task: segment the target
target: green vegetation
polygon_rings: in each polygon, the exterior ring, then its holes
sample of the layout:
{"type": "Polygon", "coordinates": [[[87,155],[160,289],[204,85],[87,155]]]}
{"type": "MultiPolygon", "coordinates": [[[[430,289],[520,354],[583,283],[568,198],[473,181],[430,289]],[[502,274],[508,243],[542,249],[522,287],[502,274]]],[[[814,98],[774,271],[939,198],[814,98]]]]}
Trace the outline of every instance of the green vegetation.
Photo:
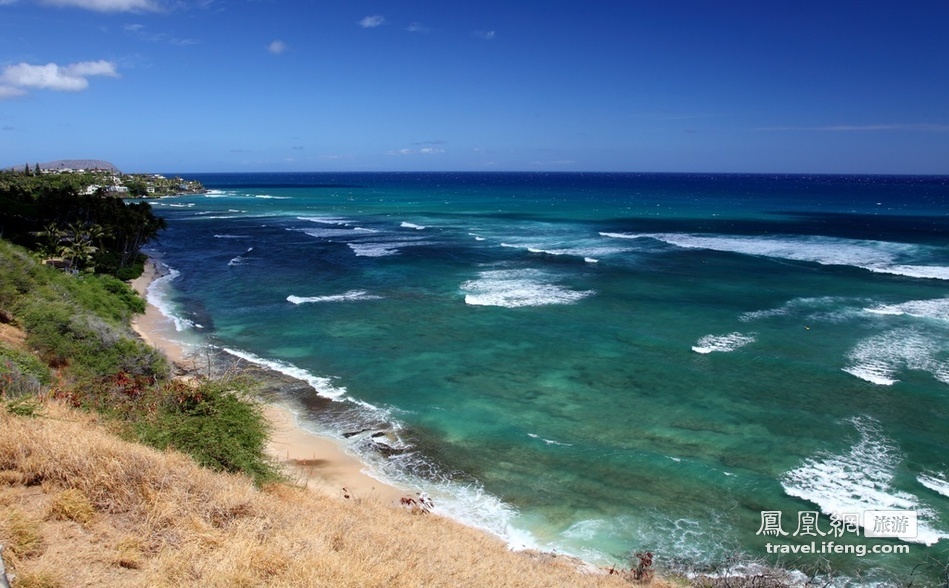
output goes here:
{"type": "Polygon", "coordinates": [[[136,420],[134,426],[136,439],[149,445],[162,449],[170,447],[191,455],[199,464],[216,470],[247,473],[259,482],[275,479],[273,467],[259,457],[265,453],[268,434],[266,421],[259,407],[249,396],[247,382],[226,379],[217,381],[203,381],[197,387],[178,381],[168,383],[160,390],[157,409],[149,412],[136,420]]]}
{"type": "Polygon", "coordinates": [[[34,355],[11,346],[0,343],[0,388],[11,399],[38,394],[51,383],[51,372],[47,365],[41,361],[34,355]]]}
{"type": "Polygon", "coordinates": [[[28,348],[0,341],[0,409],[26,416],[33,414],[38,406],[32,399],[46,395],[64,400],[73,406],[95,411],[108,417],[125,437],[163,449],[172,447],[191,455],[197,462],[214,470],[246,473],[259,484],[279,477],[265,452],[268,429],[266,419],[251,394],[252,383],[234,378],[211,380],[198,378],[188,382],[170,379],[170,369],[165,356],[136,337],[129,326],[132,315],[143,312],[146,303],[125,283],[109,275],[89,274],[73,276],[39,264],[23,249],[0,239],[0,322],[11,323],[22,330],[28,348]]]}
{"type": "MultiPolygon", "coordinates": [[[[154,215],[147,202],[129,202],[118,196],[130,191],[119,192],[111,175],[108,180],[95,173],[42,174],[4,171],[0,173],[0,235],[35,252],[45,258],[59,258],[61,266],[70,269],[112,274],[122,279],[134,278],[141,273],[144,261],[140,248],[166,227],[165,220],[154,215]]],[[[135,180],[133,184],[137,193],[148,189],[144,181],[135,180]]]]}

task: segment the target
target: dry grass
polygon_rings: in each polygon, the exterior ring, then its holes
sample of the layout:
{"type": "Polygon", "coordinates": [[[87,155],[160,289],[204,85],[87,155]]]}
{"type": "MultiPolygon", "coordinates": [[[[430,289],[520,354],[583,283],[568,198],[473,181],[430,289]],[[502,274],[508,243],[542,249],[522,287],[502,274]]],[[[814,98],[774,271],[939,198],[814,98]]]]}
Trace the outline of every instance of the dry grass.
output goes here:
{"type": "Polygon", "coordinates": [[[94,508],[85,493],[81,489],[71,488],[55,494],[51,498],[49,512],[48,516],[55,519],[62,520],[71,520],[86,526],[91,523],[95,514],[94,508]]]}
{"type": "Polygon", "coordinates": [[[18,348],[25,348],[26,333],[12,325],[0,322],[0,342],[18,348]]]}
{"type": "Polygon", "coordinates": [[[164,453],[118,440],[97,423],[95,417],[53,404],[44,404],[42,418],[27,418],[0,413],[0,543],[10,546],[4,553],[9,569],[19,577],[14,586],[194,586],[225,587],[258,586],[409,587],[467,586],[490,587],[591,587],[630,586],[616,576],[580,571],[566,557],[510,552],[499,540],[434,515],[420,515],[365,499],[348,501],[277,483],[258,491],[247,478],[211,473],[175,452],[164,453]]]}

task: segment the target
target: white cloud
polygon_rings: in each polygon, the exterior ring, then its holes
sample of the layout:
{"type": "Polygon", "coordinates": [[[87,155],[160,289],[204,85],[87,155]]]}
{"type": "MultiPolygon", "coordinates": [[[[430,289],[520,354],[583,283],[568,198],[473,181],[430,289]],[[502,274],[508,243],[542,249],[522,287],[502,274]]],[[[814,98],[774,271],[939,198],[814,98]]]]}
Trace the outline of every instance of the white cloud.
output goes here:
{"type": "Polygon", "coordinates": [[[418,149],[404,148],[396,150],[391,150],[387,152],[387,155],[402,156],[414,155],[418,154],[423,155],[431,155],[445,153],[444,149],[428,147],[418,149]]]}
{"type": "Polygon", "coordinates": [[[115,64],[104,60],[73,63],[66,66],[60,66],[54,63],[43,65],[34,65],[23,63],[5,67],[0,78],[0,98],[21,95],[25,93],[24,88],[33,88],[72,92],[85,90],[89,84],[87,77],[96,76],[118,77],[115,64]]]}
{"type": "Polygon", "coordinates": [[[486,40],[493,40],[497,33],[493,30],[486,31],[480,30],[472,33],[475,37],[486,40]]]}
{"type": "Polygon", "coordinates": [[[385,23],[385,18],[381,15],[370,15],[372,16],[367,16],[360,20],[358,24],[364,28],[375,28],[380,26],[385,23]]]}
{"type": "Polygon", "coordinates": [[[426,33],[430,32],[430,29],[418,22],[413,22],[408,25],[405,30],[409,32],[426,33]]]}
{"type": "Polygon", "coordinates": [[[267,49],[270,53],[275,55],[279,55],[283,53],[289,49],[289,47],[286,43],[281,40],[274,40],[268,45],[267,49]]]}
{"type": "Polygon", "coordinates": [[[158,7],[153,0],[41,0],[41,4],[64,7],[75,7],[102,12],[157,11],[158,7]]]}
{"type": "Polygon", "coordinates": [[[61,69],[67,76],[74,77],[103,76],[112,77],[118,77],[116,69],[115,63],[102,60],[94,61],[78,62],[61,69]]]}
{"type": "Polygon", "coordinates": [[[23,90],[12,86],[4,85],[0,85],[0,99],[9,98],[25,95],[27,93],[23,90]]]}

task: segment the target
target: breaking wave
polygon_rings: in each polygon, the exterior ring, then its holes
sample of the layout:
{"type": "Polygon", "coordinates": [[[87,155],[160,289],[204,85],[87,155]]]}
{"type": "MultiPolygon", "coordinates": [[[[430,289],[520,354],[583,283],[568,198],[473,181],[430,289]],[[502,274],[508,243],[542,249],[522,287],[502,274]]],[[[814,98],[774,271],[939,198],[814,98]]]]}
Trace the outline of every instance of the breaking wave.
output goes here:
{"type": "Polygon", "coordinates": [[[692,348],[694,352],[702,354],[708,354],[714,352],[731,352],[756,341],[755,334],[745,334],[737,332],[733,332],[725,335],[708,335],[700,339],[692,348]]]}
{"type": "Polygon", "coordinates": [[[910,327],[891,330],[865,339],[859,342],[848,354],[849,364],[842,370],[866,381],[879,385],[892,385],[899,381],[896,376],[903,370],[921,370],[931,373],[937,380],[949,384],[949,363],[940,360],[939,355],[943,350],[942,345],[938,340],[910,327]]]}
{"type": "Polygon", "coordinates": [[[293,295],[288,296],[286,300],[296,305],[307,303],[340,302],[348,301],[375,300],[381,299],[382,297],[368,294],[365,290],[352,290],[341,294],[310,297],[301,297],[293,295]]]}
{"type": "Polygon", "coordinates": [[[847,452],[840,454],[820,453],[807,459],[798,467],[784,474],[781,481],[786,494],[817,504],[823,514],[846,513],[862,513],[868,510],[916,510],[919,520],[917,537],[900,538],[905,541],[932,545],[949,535],[931,526],[935,514],[914,495],[894,488],[893,481],[897,470],[904,457],[888,438],[884,436],[881,425],[874,419],[867,417],[857,417],[849,420],[859,433],[859,439],[847,452]]]}
{"type": "Polygon", "coordinates": [[[901,275],[910,277],[949,280],[949,266],[939,265],[919,265],[908,262],[924,254],[926,248],[916,245],[879,241],[807,236],[786,236],[763,237],[716,235],[703,235],[680,233],[645,233],[641,234],[601,232],[601,236],[624,239],[651,239],[681,248],[710,250],[817,263],[823,265],[835,265],[852,266],[878,273],[901,275]]]}
{"type": "Polygon", "coordinates": [[[479,278],[462,283],[461,289],[465,294],[465,304],[484,306],[498,306],[508,308],[528,307],[575,303],[594,294],[594,290],[573,290],[557,283],[557,278],[549,273],[534,269],[505,269],[480,272],[479,278]]]}

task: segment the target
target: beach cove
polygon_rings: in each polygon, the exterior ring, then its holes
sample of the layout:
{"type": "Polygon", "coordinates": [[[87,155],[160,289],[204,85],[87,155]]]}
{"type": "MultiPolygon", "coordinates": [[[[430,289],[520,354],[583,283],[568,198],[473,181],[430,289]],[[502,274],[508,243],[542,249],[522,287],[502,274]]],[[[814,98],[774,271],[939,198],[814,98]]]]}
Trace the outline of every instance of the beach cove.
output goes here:
{"type": "MultiPolygon", "coordinates": [[[[267,402],[262,408],[271,428],[268,452],[287,471],[291,480],[328,495],[348,499],[374,500],[389,505],[397,505],[401,497],[414,495],[410,488],[399,488],[382,482],[364,473],[364,464],[357,458],[347,453],[337,442],[301,428],[294,413],[289,408],[267,402]]],[[[199,359],[167,335],[175,330],[173,321],[148,300],[148,288],[158,276],[155,264],[149,260],[143,275],[132,281],[132,287],[147,301],[146,312],[133,318],[132,327],[146,343],[161,350],[179,371],[188,373],[201,372],[197,365],[199,359]]]]}
{"type": "Polygon", "coordinates": [[[910,542],[848,538],[869,545],[910,544],[911,557],[833,557],[834,569],[844,575],[889,577],[930,558],[944,558],[949,515],[945,492],[947,438],[939,424],[947,413],[946,280],[947,187],[941,178],[892,177],[611,174],[210,174],[198,176],[210,193],[154,202],[170,227],[149,253],[166,268],[153,293],[174,324],[169,336],[211,345],[231,357],[293,377],[300,384],[283,398],[306,427],[344,444],[377,478],[433,496],[436,511],[498,536],[512,545],[570,554],[606,567],[637,550],[651,550],[671,564],[706,570],[738,550],[753,558],[767,556],[761,512],[780,511],[790,527],[800,512],[816,511],[826,531],[832,512],[911,507],[920,515],[920,535],[910,542]],[[381,455],[371,443],[377,433],[393,451],[381,455]],[[878,472],[872,476],[841,478],[845,472],[878,472]]]}

